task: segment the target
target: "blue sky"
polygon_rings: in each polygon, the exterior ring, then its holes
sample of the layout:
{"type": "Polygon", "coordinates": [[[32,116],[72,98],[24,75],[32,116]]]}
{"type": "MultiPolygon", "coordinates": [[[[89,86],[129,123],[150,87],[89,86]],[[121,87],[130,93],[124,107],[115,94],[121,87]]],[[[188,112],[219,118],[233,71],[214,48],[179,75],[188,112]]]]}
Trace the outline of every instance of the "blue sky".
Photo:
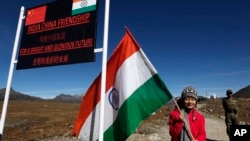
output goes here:
{"type": "MultiPolygon", "coordinates": [[[[110,7],[109,33],[108,48],[108,59],[111,54],[125,33],[125,26],[127,26],[156,69],[170,91],[175,96],[179,96],[183,88],[188,85],[194,86],[197,90],[199,95],[205,96],[214,93],[218,96],[225,96],[225,91],[230,88],[235,92],[250,84],[250,21],[250,2],[239,0],[235,1],[211,0],[177,0],[169,0],[147,1],[137,0],[115,1],[110,0],[110,7]]],[[[101,65],[102,53],[96,53],[96,62],[84,63],[69,65],[20,70],[14,70],[12,82],[12,86],[16,91],[44,98],[53,98],[61,93],[68,94],[83,94],[101,70],[101,65]]],[[[0,88],[6,87],[12,53],[21,5],[25,7],[25,9],[53,1],[51,0],[22,0],[10,1],[4,0],[0,7],[0,66],[0,88]]],[[[104,2],[100,1],[98,17],[97,48],[101,48],[103,43],[104,2]]]]}

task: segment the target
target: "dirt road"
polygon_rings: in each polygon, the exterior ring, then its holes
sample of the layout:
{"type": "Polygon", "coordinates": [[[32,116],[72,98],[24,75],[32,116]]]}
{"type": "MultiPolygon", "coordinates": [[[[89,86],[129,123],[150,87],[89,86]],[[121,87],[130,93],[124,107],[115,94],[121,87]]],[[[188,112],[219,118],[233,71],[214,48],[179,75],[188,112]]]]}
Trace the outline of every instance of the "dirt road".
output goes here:
{"type": "MultiPolygon", "coordinates": [[[[160,119],[153,119],[156,120],[161,120],[160,123],[162,124],[149,123],[144,123],[140,126],[139,130],[141,130],[142,131],[138,131],[132,135],[126,140],[129,141],[170,141],[170,137],[167,123],[168,119],[168,116],[165,115],[165,120],[164,118],[160,119]]],[[[228,137],[226,133],[226,126],[224,122],[224,119],[222,119],[218,117],[213,116],[208,113],[202,113],[205,117],[206,125],[207,141],[229,141],[228,137]]],[[[200,104],[198,105],[198,109],[199,109],[204,106],[206,106],[202,104],[200,104]]],[[[160,115],[160,112],[158,112],[157,115],[160,115]]]]}
{"type": "Polygon", "coordinates": [[[223,141],[227,141],[229,140],[227,135],[226,132],[226,127],[224,121],[225,120],[214,118],[206,118],[206,123],[207,139],[210,140],[223,141]]]}
{"type": "MultiPolygon", "coordinates": [[[[227,141],[229,140],[226,133],[226,127],[224,122],[223,119],[221,119],[214,117],[205,117],[206,123],[207,141],[227,141]]],[[[157,127],[159,128],[154,130],[156,131],[149,134],[140,134],[136,133],[131,136],[126,140],[129,141],[168,141],[170,140],[170,136],[168,132],[168,126],[166,125],[167,126],[157,127]]],[[[154,127],[151,125],[152,128],[156,128],[154,127]]],[[[147,129],[149,130],[151,129],[147,129]]],[[[152,131],[148,131],[150,132],[152,131]]]]}

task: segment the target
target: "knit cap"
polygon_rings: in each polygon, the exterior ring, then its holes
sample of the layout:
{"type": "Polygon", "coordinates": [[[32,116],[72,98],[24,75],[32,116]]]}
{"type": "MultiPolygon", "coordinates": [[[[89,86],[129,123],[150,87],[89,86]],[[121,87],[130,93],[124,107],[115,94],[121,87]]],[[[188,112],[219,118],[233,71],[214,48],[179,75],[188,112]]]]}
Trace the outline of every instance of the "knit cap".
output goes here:
{"type": "Polygon", "coordinates": [[[184,98],[188,97],[192,97],[196,99],[197,101],[198,99],[197,92],[195,88],[191,86],[189,86],[183,89],[181,97],[184,98]]]}

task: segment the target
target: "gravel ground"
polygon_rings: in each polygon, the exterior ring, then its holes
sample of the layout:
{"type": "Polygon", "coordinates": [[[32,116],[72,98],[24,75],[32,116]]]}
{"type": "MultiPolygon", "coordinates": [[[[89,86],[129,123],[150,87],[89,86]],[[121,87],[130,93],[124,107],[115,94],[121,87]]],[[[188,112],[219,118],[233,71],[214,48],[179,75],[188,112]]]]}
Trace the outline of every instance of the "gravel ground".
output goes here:
{"type": "MultiPolygon", "coordinates": [[[[157,119],[162,124],[156,124],[152,122],[147,122],[142,124],[136,133],[132,134],[126,141],[170,141],[170,137],[168,129],[169,128],[167,124],[168,119],[169,118],[165,116],[165,118],[157,119]]],[[[203,113],[205,117],[206,123],[207,141],[229,141],[229,140],[226,133],[226,127],[224,121],[224,119],[217,117],[215,117],[205,113],[203,113]]],[[[44,141],[77,141],[77,137],[72,137],[67,136],[63,137],[55,137],[51,139],[41,140],[44,141]]],[[[198,107],[203,106],[202,104],[198,107]]]]}
{"type": "MultiPolygon", "coordinates": [[[[207,117],[205,116],[206,123],[207,141],[229,141],[228,137],[226,133],[226,127],[223,119],[221,119],[214,117],[207,117]]],[[[134,134],[130,136],[127,140],[128,141],[170,141],[170,137],[167,124],[166,126],[159,127],[158,130],[155,130],[156,132],[150,134],[144,135],[146,134],[134,134]]]]}
{"type": "MultiPolygon", "coordinates": [[[[166,120],[165,118],[164,124],[161,124],[155,125],[153,122],[152,125],[148,124],[149,125],[144,125],[147,130],[143,130],[144,132],[147,131],[146,134],[140,134],[136,133],[130,136],[127,140],[128,141],[170,141],[170,137],[167,123],[168,119],[168,116],[166,120]]],[[[222,118],[212,116],[207,113],[203,113],[203,114],[205,117],[206,125],[207,141],[229,141],[229,139],[226,133],[226,126],[224,122],[224,119],[222,118]]],[[[198,107],[199,108],[200,108],[206,105],[199,104],[198,107]]]]}

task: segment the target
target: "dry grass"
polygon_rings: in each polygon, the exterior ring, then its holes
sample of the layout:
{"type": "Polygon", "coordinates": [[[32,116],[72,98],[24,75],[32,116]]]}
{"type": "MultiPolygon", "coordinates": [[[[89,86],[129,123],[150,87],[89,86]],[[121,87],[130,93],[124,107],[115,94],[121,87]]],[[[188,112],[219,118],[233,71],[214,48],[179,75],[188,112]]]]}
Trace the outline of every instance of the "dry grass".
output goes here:
{"type": "MultiPolygon", "coordinates": [[[[209,99],[205,101],[198,102],[198,105],[202,105],[199,111],[203,113],[205,117],[213,116],[214,117],[219,118],[223,118],[224,116],[224,111],[222,105],[222,99],[209,99]]],[[[158,110],[157,109],[156,113],[151,116],[146,120],[145,119],[144,123],[152,123],[156,125],[167,124],[168,119],[169,117],[169,113],[174,109],[174,105],[172,104],[167,104],[169,105],[165,105],[158,110]],[[158,120],[160,119],[165,119],[163,120],[158,120]]],[[[240,121],[242,122],[249,123],[250,125],[250,100],[246,99],[237,99],[238,101],[239,111],[238,116],[240,121]]]]}
{"type": "MultiPolygon", "coordinates": [[[[56,137],[71,137],[71,134],[73,127],[80,105],[80,103],[70,103],[50,101],[25,101],[20,100],[16,101],[10,101],[8,107],[8,108],[3,136],[3,141],[30,141],[45,140],[50,139],[56,137]]],[[[173,104],[169,104],[162,107],[146,120],[145,120],[143,124],[147,124],[157,126],[157,125],[161,126],[167,124],[168,117],[174,106],[173,104]]],[[[200,105],[204,105],[200,110],[207,116],[213,116],[217,117],[224,116],[224,112],[222,106],[221,99],[214,99],[216,100],[209,99],[211,100],[204,101],[197,103],[200,105]]],[[[239,116],[240,120],[250,124],[250,102],[245,99],[238,99],[239,105],[239,116]]],[[[137,132],[145,132],[141,126],[137,132]]],[[[0,106],[2,106],[1,102],[0,106]]]]}
{"type": "MultiPolygon", "coordinates": [[[[224,111],[222,105],[222,99],[208,99],[210,100],[200,102],[200,104],[204,104],[207,105],[203,107],[199,110],[205,113],[208,116],[223,117],[224,115],[224,111]]],[[[241,122],[250,123],[250,99],[243,99],[239,98],[238,100],[237,98],[238,103],[239,111],[238,115],[239,119],[241,122]]]]}
{"type": "Polygon", "coordinates": [[[32,141],[45,139],[57,136],[71,136],[71,134],[75,119],[78,113],[79,108],[80,104],[78,103],[66,103],[51,101],[22,101],[10,101],[8,107],[4,131],[3,132],[3,140],[8,141],[19,140],[32,141]]]}

